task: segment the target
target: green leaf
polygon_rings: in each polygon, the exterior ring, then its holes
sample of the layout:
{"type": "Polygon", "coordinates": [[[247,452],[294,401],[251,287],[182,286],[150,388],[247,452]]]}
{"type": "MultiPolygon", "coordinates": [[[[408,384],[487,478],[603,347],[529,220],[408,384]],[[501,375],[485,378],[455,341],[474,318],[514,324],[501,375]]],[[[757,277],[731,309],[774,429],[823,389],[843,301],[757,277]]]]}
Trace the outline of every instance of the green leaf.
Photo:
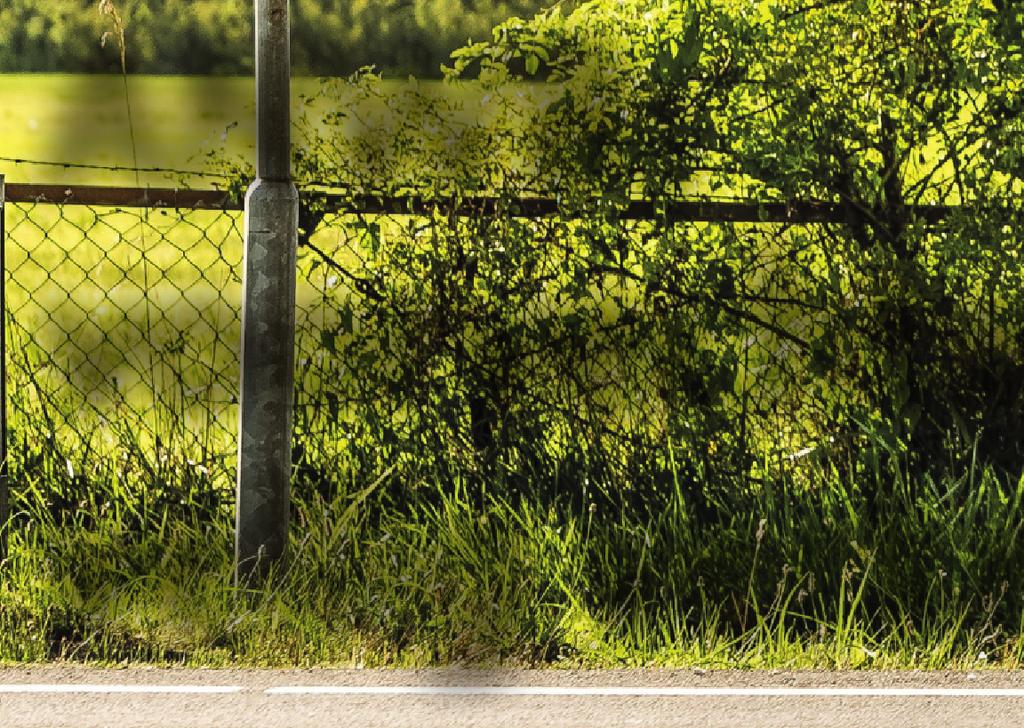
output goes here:
{"type": "Polygon", "coordinates": [[[325,398],[327,401],[328,411],[332,420],[338,420],[340,408],[339,405],[339,399],[336,393],[327,391],[325,394],[325,398]]]}
{"type": "Polygon", "coordinates": [[[700,22],[699,17],[695,15],[690,23],[684,32],[681,52],[679,58],[684,67],[688,68],[694,66],[699,59],[702,49],[702,45],[700,33],[700,22]]]}
{"type": "Polygon", "coordinates": [[[341,322],[340,320],[341,329],[347,334],[351,335],[354,330],[354,318],[352,309],[348,306],[344,306],[341,311],[341,322]]]}

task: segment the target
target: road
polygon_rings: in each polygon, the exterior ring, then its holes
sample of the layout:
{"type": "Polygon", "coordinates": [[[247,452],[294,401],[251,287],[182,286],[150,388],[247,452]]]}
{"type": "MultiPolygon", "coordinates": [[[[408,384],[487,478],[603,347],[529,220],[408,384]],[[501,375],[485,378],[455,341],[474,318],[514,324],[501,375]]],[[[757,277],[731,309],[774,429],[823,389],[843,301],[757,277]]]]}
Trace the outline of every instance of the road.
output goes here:
{"type": "Polygon", "coordinates": [[[684,726],[741,726],[751,728],[807,726],[893,728],[1014,726],[1024,722],[1024,673],[981,671],[970,673],[878,672],[769,672],[629,670],[601,671],[351,670],[269,671],[158,669],[103,670],[70,666],[0,667],[0,726],[7,728],[225,728],[324,728],[328,726],[447,728],[496,725],[500,728],[638,726],[649,728],[684,726]]]}

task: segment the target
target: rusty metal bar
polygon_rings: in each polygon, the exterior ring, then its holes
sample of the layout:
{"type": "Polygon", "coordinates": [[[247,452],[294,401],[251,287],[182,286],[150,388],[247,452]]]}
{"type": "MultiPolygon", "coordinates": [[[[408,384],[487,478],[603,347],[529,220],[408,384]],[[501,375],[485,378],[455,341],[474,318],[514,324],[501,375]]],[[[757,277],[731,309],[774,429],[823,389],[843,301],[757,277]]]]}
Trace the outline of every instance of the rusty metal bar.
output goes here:
{"type": "MultiPolygon", "coordinates": [[[[626,220],[648,220],[663,219],[692,222],[798,224],[844,223],[863,212],[852,206],[822,201],[802,200],[779,202],[682,200],[662,202],[636,200],[617,210],[617,217],[626,220]]],[[[427,215],[439,209],[457,216],[489,215],[503,213],[514,217],[539,218],[563,214],[565,208],[554,198],[528,197],[511,200],[485,196],[470,196],[457,198],[410,196],[340,195],[307,190],[302,193],[304,200],[332,213],[351,214],[427,215]]],[[[100,187],[76,185],[7,184],[7,198],[9,202],[124,207],[243,210],[243,202],[220,190],[198,190],[167,188],[100,187]]],[[[907,215],[932,223],[940,221],[960,208],[946,205],[921,205],[906,207],[907,215]]]]}
{"type": "Polygon", "coordinates": [[[242,210],[241,202],[224,191],[214,190],[199,190],[168,188],[144,188],[41,184],[7,184],[7,201],[15,203],[37,203],[107,207],[209,209],[242,210]]]}
{"type": "MultiPolygon", "coordinates": [[[[818,201],[795,201],[779,202],[683,200],[656,202],[645,200],[634,200],[615,210],[614,216],[623,220],[666,220],[680,222],[793,224],[841,224],[871,213],[849,205],[818,201]]],[[[431,198],[416,196],[389,197],[363,196],[351,197],[306,192],[303,197],[311,202],[316,201],[327,211],[342,214],[428,215],[439,209],[459,217],[502,214],[523,218],[540,218],[565,214],[568,210],[554,198],[528,197],[510,200],[491,197],[431,198]]],[[[941,221],[958,208],[950,206],[923,205],[906,207],[907,214],[930,223],[941,221]]],[[[580,210],[569,214],[581,214],[580,210]]]]}

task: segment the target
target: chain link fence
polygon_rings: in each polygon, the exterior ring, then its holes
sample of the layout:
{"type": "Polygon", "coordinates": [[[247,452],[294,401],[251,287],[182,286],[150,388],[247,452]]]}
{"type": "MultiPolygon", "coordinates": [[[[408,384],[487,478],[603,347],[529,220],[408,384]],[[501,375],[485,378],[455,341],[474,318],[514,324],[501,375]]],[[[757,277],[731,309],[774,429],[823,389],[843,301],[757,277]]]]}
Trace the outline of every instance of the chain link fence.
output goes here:
{"type": "Polygon", "coordinates": [[[65,452],[69,470],[98,452],[115,459],[139,452],[227,480],[233,468],[241,284],[239,270],[242,257],[241,218],[238,212],[25,203],[7,203],[5,241],[7,284],[8,359],[14,441],[48,439],[65,452]]]}
{"type": "MultiPolygon", "coordinates": [[[[863,391],[843,383],[843,368],[823,359],[822,340],[842,353],[842,316],[874,316],[854,296],[871,271],[836,273],[857,252],[841,250],[844,211],[827,206],[682,204],[674,211],[638,203],[610,217],[562,214],[549,200],[522,200],[515,209],[498,209],[485,201],[344,200],[338,205],[315,205],[307,197],[302,207],[297,298],[295,439],[293,457],[298,488],[372,481],[380,472],[397,469],[403,489],[439,479],[455,484],[469,477],[509,492],[567,492],[685,485],[696,493],[712,476],[756,480],[761,468],[790,465],[818,451],[837,452],[863,391]]],[[[197,483],[230,499],[235,463],[243,221],[235,203],[212,210],[210,193],[203,199],[127,204],[18,198],[6,204],[7,359],[14,448],[44,441],[58,449],[70,473],[91,463],[140,460],[154,479],[191,473],[197,483]]],[[[927,208],[918,217],[937,226],[950,209],[927,208]]],[[[963,297],[959,304],[969,317],[986,302],[963,297]]],[[[869,372],[870,363],[854,350],[853,366],[869,372]]]]}
{"type": "MultiPolygon", "coordinates": [[[[372,472],[404,462],[407,472],[532,472],[572,458],[604,457],[622,467],[673,432],[691,458],[750,448],[746,440],[768,425],[778,434],[792,430],[792,412],[779,404],[792,394],[778,372],[792,365],[792,352],[812,323],[769,303],[795,300],[772,265],[753,276],[759,254],[752,247],[746,260],[706,259],[679,269],[678,290],[646,290],[635,271],[648,263],[586,249],[587,223],[561,217],[538,200],[513,214],[463,202],[461,207],[377,205],[362,202],[359,214],[304,211],[298,289],[296,435],[296,467],[312,481],[343,469],[372,472]],[[763,277],[762,300],[726,326],[705,313],[731,270],[745,281],[763,277]],[[703,400],[706,377],[738,376],[727,403],[703,400]]],[[[159,466],[193,470],[227,490],[234,470],[241,293],[242,221],[239,210],[23,201],[6,204],[8,358],[15,442],[42,438],[59,448],[71,470],[95,455],[127,459],[146,453],[159,466]]],[[[694,239],[710,235],[705,224],[654,225],[651,210],[639,208],[619,222],[624,240],[653,259],[660,235],[694,239]]],[[[765,209],[736,209],[725,220],[765,217],[765,209]]],[[[741,236],[743,224],[716,227],[741,236]]],[[[758,236],[766,254],[774,237],[758,236]]],[[[781,208],[769,212],[778,219],[794,213],[781,208]]],[[[821,217],[829,211],[805,210],[803,216],[821,217]]]]}

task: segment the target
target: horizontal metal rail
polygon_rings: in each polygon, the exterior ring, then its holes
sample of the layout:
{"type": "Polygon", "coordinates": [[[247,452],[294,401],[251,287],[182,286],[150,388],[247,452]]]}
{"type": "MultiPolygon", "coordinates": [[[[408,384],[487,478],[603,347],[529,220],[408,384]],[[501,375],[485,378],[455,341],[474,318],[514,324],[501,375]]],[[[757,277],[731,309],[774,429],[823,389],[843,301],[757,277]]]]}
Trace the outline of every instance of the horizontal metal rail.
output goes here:
{"type": "Polygon", "coordinates": [[[166,188],[139,188],[74,185],[34,184],[15,184],[7,183],[6,201],[16,203],[35,203],[71,205],[122,207],[242,210],[242,201],[234,198],[229,193],[218,190],[201,190],[166,188]]]}
{"type": "MultiPolygon", "coordinates": [[[[664,219],[693,222],[802,224],[841,223],[870,219],[879,212],[847,204],[809,200],[797,200],[782,202],[691,200],[660,201],[634,200],[619,208],[617,217],[628,220],[653,220],[664,219]]],[[[483,196],[443,197],[408,196],[342,195],[307,190],[301,194],[307,204],[325,212],[359,214],[426,215],[440,210],[457,216],[471,216],[503,213],[514,217],[539,218],[558,215],[567,207],[556,198],[528,197],[512,199],[483,196]]],[[[116,207],[243,210],[243,201],[224,191],[169,188],[142,188],[9,183],[6,188],[7,201],[17,203],[40,203],[116,207]]],[[[908,217],[932,224],[941,220],[959,208],[946,205],[917,205],[900,208],[908,217]]]]}

